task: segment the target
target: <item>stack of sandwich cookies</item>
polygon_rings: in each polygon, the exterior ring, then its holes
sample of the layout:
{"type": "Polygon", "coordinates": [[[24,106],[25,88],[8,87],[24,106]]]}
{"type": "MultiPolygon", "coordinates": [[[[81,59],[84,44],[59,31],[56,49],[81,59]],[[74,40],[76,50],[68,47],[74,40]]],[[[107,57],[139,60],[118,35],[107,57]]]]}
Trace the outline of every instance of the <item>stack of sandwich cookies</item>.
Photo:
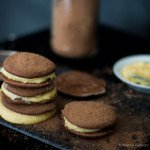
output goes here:
{"type": "Polygon", "coordinates": [[[85,137],[100,137],[108,134],[112,132],[116,123],[117,119],[117,116],[113,108],[110,106],[101,102],[89,101],[73,101],[75,102],[71,102],[65,105],[65,107],[62,111],[62,116],[65,128],[71,132],[80,136],[85,137]]]}
{"type": "Polygon", "coordinates": [[[54,85],[55,73],[55,65],[53,62],[42,56],[37,54],[25,52],[21,52],[13,55],[5,59],[2,70],[1,71],[3,79],[3,83],[1,88],[2,92],[2,99],[0,102],[0,111],[1,117],[8,121],[12,123],[23,124],[32,124],[40,122],[45,120],[49,118],[55,114],[56,110],[56,105],[54,100],[57,94],[57,91],[54,85]]]}

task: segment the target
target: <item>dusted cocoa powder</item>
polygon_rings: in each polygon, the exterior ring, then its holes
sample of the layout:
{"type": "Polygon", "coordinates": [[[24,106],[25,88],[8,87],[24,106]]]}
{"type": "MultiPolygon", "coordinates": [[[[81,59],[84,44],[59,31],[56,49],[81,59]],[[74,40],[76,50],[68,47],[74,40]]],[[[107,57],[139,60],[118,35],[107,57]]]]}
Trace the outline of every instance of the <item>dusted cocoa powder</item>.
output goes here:
{"type": "MultiPolygon", "coordinates": [[[[106,103],[115,107],[118,115],[118,120],[116,126],[114,130],[111,134],[105,136],[105,137],[93,139],[89,138],[83,138],[77,135],[73,134],[66,130],[63,126],[63,122],[60,116],[61,111],[64,107],[64,105],[68,103],[74,101],[71,99],[65,98],[59,95],[56,99],[56,101],[58,104],[58,110],[56,114],[51,118],[44,122],[33,125],[26,126],[20,125],[15,125],[11,124],[12,128],[15,127],[24,132],[29,133],[34,137],[36,136],[41,140],[51,145],[52,144],[62,149],[64,148],[68,149],[77,150],[107,150],[107,149],[116,150],[127,149],[125,150],[149,149],[150,145],[148,142],[148,137],[150,137],[150,125],[149,127],[150,121],[150,97],[145,94],[133,91],[124,84],[119,82],[115,83],[116,82],[110,82],[106,80],[108,83],[107,89],[107,93],[99,98],[95,99],[90,99],[92,100],[100,102],[102,101],[106,103]]],[[[1,123],[4,120],[0,120],[1,123]]]]}

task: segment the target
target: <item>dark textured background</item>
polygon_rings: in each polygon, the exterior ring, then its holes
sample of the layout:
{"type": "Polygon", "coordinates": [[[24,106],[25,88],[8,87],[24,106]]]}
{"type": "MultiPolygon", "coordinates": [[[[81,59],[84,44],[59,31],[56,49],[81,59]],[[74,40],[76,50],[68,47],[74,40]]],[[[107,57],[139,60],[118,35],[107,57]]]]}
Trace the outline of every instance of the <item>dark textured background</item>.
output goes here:
{"type": "MultiPolygon", "coordinates": [[[[7,38],[14,38],[14,36],[21,36],[25,34],[32,33],[36,31],[40,30],[44,28],[49,28],[49,27],[51,23],[51,6],[52,0],[0,0],[0,41],[1,41],[7,38]]],[[[101,24],[105,25],[136,35],[143,37],[150,38],[150,11],[149,7],[150,5],[150,1],[148,0],[100,0],[99,21],[101,24]]]]}

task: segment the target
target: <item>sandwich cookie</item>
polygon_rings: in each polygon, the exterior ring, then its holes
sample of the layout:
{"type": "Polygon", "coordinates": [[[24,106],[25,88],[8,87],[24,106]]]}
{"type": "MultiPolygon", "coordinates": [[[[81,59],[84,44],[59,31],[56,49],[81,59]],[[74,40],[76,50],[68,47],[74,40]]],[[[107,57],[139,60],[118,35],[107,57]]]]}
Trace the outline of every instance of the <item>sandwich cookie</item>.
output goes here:
{"type": "Polygon", "coordinates": [[[55,102],[48,101],[43,103],[25,104],[27,103],[18,104],[10,102],[11,100],[10,101],[9,97],[5,96],[2,92],[2,102],[4,106],[12,111],[22,114],[31,115],[37,115],[46,113],[51,111],[55,109],[56,108],[55,103],[55,102]]]}
{"type": "Polygon", "coordinates": [[[60,92],[70,96],[79,97],[83,98],[86,97],[101,95],[101,94],[105,93],[105,86],[106,84],[104,80],[100,79],[97,78],[87,73],[79,71],[68,71],[70,72],[66,72],[59,75],[56,80],[56,86],[58,90],[60,92]]]}
{"type": "Polygon", "coordinates": [[[11,85],[4,82],[3,85],[6,90],[17,95],[27,97],[31,97],[39,95],[41,95],[48,92],[53,90],[55,88],[54,83],[48,85],[44,87],[34,88],[30,88],[26,87],[26,89],[24,86],[24,88],[11,85]]]}
{"type": "Polygon", "coordinates": [[[64,122],[64,126],[71,132],[84,137],[100,137],[108,134],[112,132],[117,120],[117,116],[113,108],[110,106],[101,102],[89,101],[73,101],[75,102],[71,102],[65,105],[64,109],[62,111],[62,117],[64,122]]]}
{"type": "MultiPolygon", "coordinates": [[[[22,96],[21,93],[19,95],[16,94],[9,91],[10,89],[13,90],[10,87],[8,91],[8,87],[9,85],[5,83],[3,83],[1,87],[2,93],[8,97],[14,102],[18,100],[21,101],[23,101],[27,103],[33,103],[42,102],[49,101],[53,100],[56,96],[57,95],[57,91],[56,88],[54,88],[48,91],[44,90],[46,91],[45,93],[38,94],[40,95],[35,95],[33,94],[40,92],[38,91],[34,92],[36,93],[29,93],[34,95],[32,96],[30,95],[31,96],[26,95],[28,96],[22,96]]],[[[18,91],[19,93],[19,89],[21,92],[23,89],[21,89],[21,90],[18,87],[18,91]]],[[[22,93],[25,94],[23,91],[22,93]]],[[[44,91],[42,90],[41,90],[42,92],[44,91]]],[[[26,90],[28,90],[27,88],[26,90]]],[[[14,89],[13,91],[15,91],[14,89]]],[[[16,88],[17,90],[17,87],[16,88]]]]}
{"type": "Polygon", "coordinates": [[[3,63],[3,66],[1,70],[2,75],[5,82],[10,84],[22,87],[41,87],[50,84],[55,77],[55,72],[54,74],[55,69],[55,65],[53,62],[46,58],[40,55],[32,53],[26,52],[20,52],[6,58],[3,63]]]}
{"type": "Polygon", "coordinates": [[[37,115],[27,115],[18,113],[11,110],[4,106],[0,97],[0,114],[3,119],[11,123],[18,124],[25,124],[25,125],[29,124],[33,124],[41,122],[46,120],[50,118],[56,113],[56,109],[53,109],[53,110],[46,113],[41,114],[37,115]]]}

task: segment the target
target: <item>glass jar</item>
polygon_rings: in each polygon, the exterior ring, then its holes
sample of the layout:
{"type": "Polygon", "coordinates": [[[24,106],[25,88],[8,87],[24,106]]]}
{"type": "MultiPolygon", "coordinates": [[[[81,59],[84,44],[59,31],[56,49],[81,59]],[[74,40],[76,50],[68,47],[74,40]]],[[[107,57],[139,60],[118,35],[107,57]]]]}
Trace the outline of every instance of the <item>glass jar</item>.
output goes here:
{"type": "Polygon", "coordinates": [[[75,58],[86,57],[90,55],[95,51],[96,47],[96,30],[98,14],[98,6],[99,0],[54,0],[53,3],[53,14],[52,35],[51,42],[52,50],[58,55],[70,58],[75,58]]]}

